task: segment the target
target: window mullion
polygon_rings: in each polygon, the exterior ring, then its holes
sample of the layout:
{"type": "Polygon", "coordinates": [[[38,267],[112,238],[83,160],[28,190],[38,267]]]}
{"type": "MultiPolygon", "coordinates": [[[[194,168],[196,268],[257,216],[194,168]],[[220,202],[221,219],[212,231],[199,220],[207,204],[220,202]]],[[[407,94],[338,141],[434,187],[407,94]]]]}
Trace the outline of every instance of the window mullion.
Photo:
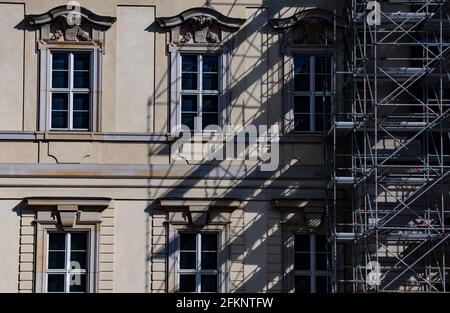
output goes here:
{"type": "Polygon", "coordinates": [[[73,82],[74,78],[74,54],[70,52],[69,57],[69,84],[69,113],[69,130],[73,130],[73,92],[74,86],[73,82]]]}
{"type": "Polygon", "coordinates": [[[315,69],[315,56],[311,56],[310,61],[310,129],[311,131],[315,131],[316,127],[315,126],[315,74],[316,76],[315,69]]]}
{"type": "Polygon", "coordinates": [[[311,234],[311,242],[310,240],[311,248],[311,259],[310,257],[311,263],[311,269],[310,267],[311,273],[311,292],[315,293],[316,291],[316,255],[315,234],[311,234]]]}
{"type": "Polygon", "coordinates": [[[198,125],[199,129],[199,131],[202,131],[203,127],[203,117],[202,119],[203,113],[202,105],[203,85],[203,59],[201,53],[198,57],[198,88],[199,92],[198,97],[198,115],[200,123],[200,125],[198,125]]]}
{"type": "Polygon", "coordinates": [[[197,241],[196,262],[197,260],[196,269],[196,288],[197,292],[201,292],[201,234],[199,233],[198,232],[196,237],[197,241]]]}
{"type": "Polygon", "coordinates": [[[65,254],[66,258],[66,262],[65,267],[66,267],[65,272],[65,292],[68,293],[70,292],[70,251],[71,249],[70,244],[71,242],[70,237],[70,233],[66,233],[65,240],[66,238],[66,250],[65,254]]]}

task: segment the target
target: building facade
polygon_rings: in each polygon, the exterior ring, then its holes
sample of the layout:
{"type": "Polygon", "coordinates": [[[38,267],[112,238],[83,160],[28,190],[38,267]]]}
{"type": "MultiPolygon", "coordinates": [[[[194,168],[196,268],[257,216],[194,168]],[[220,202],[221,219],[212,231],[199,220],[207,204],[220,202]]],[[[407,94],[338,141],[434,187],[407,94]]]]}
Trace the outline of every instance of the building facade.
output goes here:
{"type": "MultiPolygon", "coordinates": [[[[328,181],[331,106],[340,107],[346,97],[345,68],[345,9],[342,1],[307,1],[289,0],[272,1],[258,0],[241,1],[117,0],[109,1],[12,0],[0,2],[0,28],[3,34],[0,56],[0,238],[0,292],[266,292],[336,292],[367,291],[352,282],[352,247],[344,240],[354,240],[355,230],[346,229],[338,236],[327,212],[340,206],[351,217],[352,196],[336,186],[339,174],[328,181]]],[[[445,283],[448,246],[442,255],[445,283]]],[[[442,203],[448,203],[448,194],[442,195],[442,203]]],[[[396,289],[405,291],[405,284],[399,283],[396,289]]],[[[342,148],[351,144],[343,140],[342,148]]]]}

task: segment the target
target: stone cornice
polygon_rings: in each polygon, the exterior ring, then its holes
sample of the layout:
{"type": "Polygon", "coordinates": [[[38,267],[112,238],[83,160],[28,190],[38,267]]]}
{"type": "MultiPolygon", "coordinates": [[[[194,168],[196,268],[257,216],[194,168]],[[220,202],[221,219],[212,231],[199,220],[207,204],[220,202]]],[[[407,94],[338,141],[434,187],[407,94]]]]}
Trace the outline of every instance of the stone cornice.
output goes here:
{"type": "MultiPolygon", "coordinates": [[[[325,20],[328,24],[332,25],[334,24],[335,16],[333,13],[324,9],[316,8],[310,8],[308,9],[302,10],[295,14],[287,18],[271,19],[270,23],[275,30],[286,30],[296,26],[300,23],[305,20],[325,20]]],[[[336,26],[340,28],[344,27],[341,16],[336,16],[336,26]]]]}
{"type": "MultiPolygon", "coordinates": [[[[74,12],[73,9],[65,5],[54,8],[47,12],[42,14],[26,15],[25,20],[32,26],[37,27],[54,22],[58,18],[74,12]]],[[[100,29],[105,30],[109,29],[116,20],[116,17],[105,16],[101,16],[96,14],[85,8],[81,7],[79,13],[83,20],[92,25],[100,29]]]]}
{"type": "Polygon", "coordinates": [[[175,16],[169,17],[160,17],[156,19],[161,28],[168,29],[179,26],[187,22],[192,19],[199,18],[210,18],[213,22],[222,27],[229,29],[233,31],[237,31],[242,25],[246,20],[238,18],[232,18],[224,15],[217,11],[210,8],[200,7],[189,9],[175,16]]]}

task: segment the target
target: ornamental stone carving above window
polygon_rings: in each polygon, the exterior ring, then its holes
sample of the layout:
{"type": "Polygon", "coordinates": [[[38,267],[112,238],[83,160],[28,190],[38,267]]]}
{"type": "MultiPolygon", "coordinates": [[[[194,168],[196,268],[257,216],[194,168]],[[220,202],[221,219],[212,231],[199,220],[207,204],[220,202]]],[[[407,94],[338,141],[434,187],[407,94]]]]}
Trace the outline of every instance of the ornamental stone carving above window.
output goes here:
{"type": "Polygon", "coordinates": [[[26,15],[26,20],[29,25],[39,30],[39,34],[38,38],[43,42],[48,43],[75,43],[79,42],[94,43],[101,45],[104,43],[104,32],[109,29],[116,20],[116,17],[104,16],[98,15],[82,7],[66,6],[59,6],[43,14],[31,15],[26,15]]]}
{"type": "Polygon", "coordinates": [[[245,21],[245,19],[233,18],[224,15],[219,12],[209,8],[193,8],[183,12],[178,15],[170,17],[161,17],[156,19],[161,28],[166,30],[170,30],[171,34],[170,41],[174,44],[217,44],[223,42],[225,37],[230,33],[237,31],[245,21]]]}

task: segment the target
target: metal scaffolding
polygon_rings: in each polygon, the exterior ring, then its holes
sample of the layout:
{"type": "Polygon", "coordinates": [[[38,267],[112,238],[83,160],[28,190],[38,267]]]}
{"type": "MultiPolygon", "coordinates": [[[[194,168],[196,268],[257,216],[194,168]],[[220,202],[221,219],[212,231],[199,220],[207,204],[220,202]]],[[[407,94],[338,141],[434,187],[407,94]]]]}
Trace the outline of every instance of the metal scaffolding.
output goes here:
{"type": "Polygon", "coordinates": [[[336,81],[342,82],[344,92],[343,101],[333,101],[330,127],[326,135],[328,213],[330,225],[331,259],[330,288],[332,292],[450,292],[450,120],[450,17],[449,0],[404,0],[378,1],[381,7],[380,23],[374,23],[366,18],[377,11],[364,0],[348,0],[346,7],[346,71],[336,73],[336,81]]]}

